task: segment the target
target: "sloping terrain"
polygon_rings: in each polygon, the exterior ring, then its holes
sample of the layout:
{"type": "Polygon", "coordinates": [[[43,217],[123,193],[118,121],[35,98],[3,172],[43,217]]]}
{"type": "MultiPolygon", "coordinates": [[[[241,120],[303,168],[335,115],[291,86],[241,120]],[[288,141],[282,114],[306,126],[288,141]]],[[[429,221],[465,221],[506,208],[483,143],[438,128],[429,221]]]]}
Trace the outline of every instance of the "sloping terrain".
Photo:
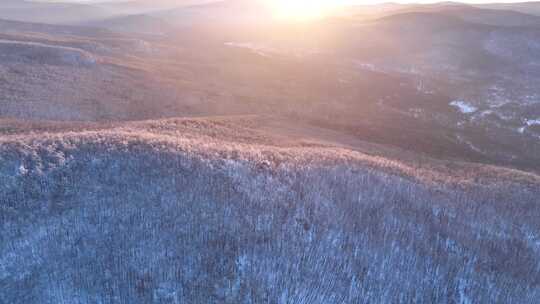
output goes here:
{"type": "Polygon", "coordinates": [[[0,18],[28,22],[36,22],[52,24],[75,24],[89,20],[97,19],[101,19],[112,16],[116,13],[101,7],[80,3],[61,3],[61,1],[55,2],[45,2],[21,0],[2,0],[0,3],[0,18]]]}
{"type": "Polygon", "coordinates": [[[133,15],[153,13],[184,7],[206,4],[206,3],[215,2],[214,0],[184,0],[180,1],[176,0],[154,0],[150,1],[146,0],[130,0],[126,1],[99,1],[93,5],[116,13],[122,15],[133,15]]]}
{"type": "Polygon", "coordinates": [[[162,36],[173,32],[174,28],[163,20],[152,16],[141,14],[136,15],[132,15],[116,17],[89,22],[87,25],[103,28],[117,32],[124,33],[135,33],[151,35],[158,35],[162,36]]]}
{"type": "MultiPolygon", "coordinates": [[[[0,38],[25,51],[13,51],[2,63],[0,70],[0,87],[4,93],[0,113],[1,117],[90,121],[133,120],[206,115],[255,114],[273,113],[343,132],[363,140],[394,146],[442,158],[462,159],[516,167],[528,170],[540,170],[538,121],[540,113],[536,83],[540,77],[537,67],[539,60],[534,43],[538,32],[533,28],[498,27],[467,22],[459,18],[436,13],[412,12],[394,15],[368,22],[346,19],[320,22],[309,26],[284,27],[276,26],[255,26],[245,29],[221,27],[219,21],[210,27],[176,28],[165,25],[167,36],[160,36],[162,27],[158,17],[135,16],[108,20],[127,31],[122,33],[97,28],[35,24],[5,21],[0,29],[0,38]],[[97,62],[91,65],[61,65],[50,58],[64,58],[63,52],[68,49],[89,56],[97,62]],[[45,58],[28,45],[43,45],[48,54],[45,58]]],[[[186,10],[219,9],[234,12],[228,5],[189,6],[186,10]]]]}
{"type": "Polygon", "coordinates": [[[482,5],[477,5],[478,7],[485,8],[503,10],[510,10],[533,15],[540,16],[540,2],[534,1],[528,2],[506,3],[490,3],[482,5]]]}
{"type": "Polygon", "coordinates": [[[414,167],[404,161],[381,158],[313,142],[288,142],[258,129],[258,117],[204,119],[180,119],[109,125],[28,125],[16,122],[3,122],[9,126],[0,140],[0,215],[2,226],[0,258],[0,301],[8,303],[84,303],[125,301],[131,303],[221,302],[226,303],[301,303],[307,299],[312,303],[403,303],[426,302],[449,303],[480,302],[529,303],[538,297],[540,227],[537,223],[539,176],[498,168],[455,163],[460,179],[424,165],[414,167]]]}
{"type": "Polygon", "coordinates": [[[14,41],[4,40],[0,40],[0,60],[14,62],[20,61],[20,63],[35,64],[65,65],[82,66],[96,64],[96,59],[92,55],[79,49],[53,46],[37,43],[14,41]]]}
{"type": "Polygon", "coordinates": [[[162,18],[171,24],[182,27],[205,26],[215,27],[224,26],[250,26],[263,24],[269,22],[273,18],[265,5],[260,1],[238,0],[229,0],[227,1],[209,1],[188,6],[179,7],[154,13],[156,17],[162,18]]]}
{"type": "MultiPolygon", "coordinates": [[[[453,4],[417,6],[386,4],[364,15],[360,11],[307,24],[273,24],[260,6],[245,0],[236,0],[200,5],[206,1],[188,1],[179,9],[173,0],[159,1],[155,8],[146,0],[125,3],[99,3],[75,26],[0,20],[0,304],[55,303],[534,303],[540,296],[540,131],[538,17],[502,10],[488,10],[453,4]],[[95,8],[129,15],[94,14],[95,8]]],[[[0,7],[29,12],[27,6],[63,6],[7,0],[0,7]]]]}
{"type": "MultiPolygon", "coordinates": [[[[381,101],[386,105],[401,109],[419,117],[428,117],[452,130],[456,139],[487,156],[496,158],[517,159],[524,153],[532,155],[534,148],[529,152],[510,151],[505,148],[488,148],[487,139],[499,147],[513,141],[513,146],[536,146],[539,137],[535,122],[540,110],[540,94],[536,85],[540,78],[538,67],[540,60],[537,43],[538,27],[517,27],[489,25],[465,21],[457,16],[449,16],[447,11],[435,11],[436,7],[429,13],[423,11],[394,14],[368,23],[363,27],[346,22],[340,24],[339,32],[345,30],[343,41],[337,49],[337,53],[357,59],[363,69],[394,75],[399,75],[416,83],[418,90],[432,96],[427,98],[432,106],[413,100],[404,103],[401,95],[381,101]],[[439,102],[448,104],[454,111],[445,110],[439,102]],[[354,35],[357,39],[346,39],[354,35]],[[494,155],[490,151],[498,151],[494,155]]],[[[505,19],[505,13],[490,11],[490,15],[497,13],[498,18],[505,19]]],[[[483,14],[477,14],[477,18],[483,18],[483,14]]]]}
{"type": "Polygon", "coordinates": [[[0,103],[0,116],[33,119],[96,121],[101,120],[122,120],[163,117],[180,113],[189,114],[187,108],[192,97],[189,92],[184,94],[175,92],[169,85],[160,82],[143,67],[137,65],[139,57],[145,58],[153,55],[154,49],[149,43],[137,36],[88,27],[80,27],[49,25],[8,21],[0,21],[0,89],[2,96],[0,103]],[[179,97],[184,97],[182,104],[176,103],[179,97]],[[160,106],[156,107],[155,99],[160,101],[160,106]]]}
{"type": "Polygon", "coordinates": [[[385,10],[378,15],[391,15],[414,12],[431,13],[435,13],[455,17],[468,22],[487,25],[511,27],[521,27],[540,26],[540,18],[529,11],[520,10],[510,6],[506,9],[501,8],[497,9],[491,9],[489,5],[475,7],[475,6],[467,4],[453,3],[446,4],[442,3],[438,4],[418,5],[414,4],[394,7],[392,10],[385,10]]]}

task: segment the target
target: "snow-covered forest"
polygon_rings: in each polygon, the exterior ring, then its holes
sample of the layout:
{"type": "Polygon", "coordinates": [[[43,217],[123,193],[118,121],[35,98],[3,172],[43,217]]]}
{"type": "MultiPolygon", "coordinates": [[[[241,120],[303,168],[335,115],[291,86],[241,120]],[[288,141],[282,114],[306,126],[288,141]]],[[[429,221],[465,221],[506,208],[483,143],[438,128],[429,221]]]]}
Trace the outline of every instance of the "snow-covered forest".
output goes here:
{"type": "Polygon", "coordinates": [[[0,287],[0,303],[386,303],[534,303],[540,296],[540,270],[539,179],[534,175],[500,168],[464,164],[459,179],[440,170],[336,148],[310,145],[283,145],[249,128],[211,120],[173,120],[123,125],[99,130],[64,132],[20,133],[16,130],[0,141],[0,287]]]}

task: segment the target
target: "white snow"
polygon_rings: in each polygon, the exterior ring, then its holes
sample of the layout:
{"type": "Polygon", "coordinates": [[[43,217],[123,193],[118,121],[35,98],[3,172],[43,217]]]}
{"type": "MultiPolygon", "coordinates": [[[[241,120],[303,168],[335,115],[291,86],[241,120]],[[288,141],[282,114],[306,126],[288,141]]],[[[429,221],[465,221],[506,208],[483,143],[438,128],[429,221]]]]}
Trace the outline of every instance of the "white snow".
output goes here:
{"type": "Polygon", "coordinates": [[[532,126],[536,126],[540,125],[540,118],[536,118],[538,119],[528,119],[524,120],[525,125],[519,128],[518,127],[518,132],[522,134],[524,134],[527,128],[532,126]]]}
{"type": "Polygon", "coordinates": [[[28,174],[29,170],[22,164],[21,164],[18,170],[19,175],[23,175],[23,176],[27,174],[28,174]]]}
{"type": "Polygon", "coordinates": [[[459,100],[455,100],[450,103],[450,105],[455,107],[459,109],[460,111],[461,112],[465,114],[470,114],[475,112],[478,111],[478,108],[469,103],[465,101],[459,100]]]}
{"type": "Polygon", "coordinates": [[[538,119],[528,120],[526,120],[526,125],[529,126],[540,125],[540,118],[536,118],[538,119]]]}

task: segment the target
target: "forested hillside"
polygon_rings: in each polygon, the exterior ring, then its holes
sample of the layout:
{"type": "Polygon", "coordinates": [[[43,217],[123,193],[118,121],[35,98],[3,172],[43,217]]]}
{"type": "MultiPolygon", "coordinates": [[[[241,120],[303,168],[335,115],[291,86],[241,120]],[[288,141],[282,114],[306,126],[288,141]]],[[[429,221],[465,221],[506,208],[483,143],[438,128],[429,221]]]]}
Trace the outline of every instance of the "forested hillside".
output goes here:
{"type": "Polygon", "coordinates": [[[443,164],[434,161],[415,165],[405,160],[378,157],[314,142],[285,142],[256,128],[256,121],[237,119],[180,119],[119,124],[67,126],[6,122],[0,142],[0,287],[0,303],[385,303],[533,303],[539,296],[540,265],[539,176],[507,169],[463,163],[443,164]]]}

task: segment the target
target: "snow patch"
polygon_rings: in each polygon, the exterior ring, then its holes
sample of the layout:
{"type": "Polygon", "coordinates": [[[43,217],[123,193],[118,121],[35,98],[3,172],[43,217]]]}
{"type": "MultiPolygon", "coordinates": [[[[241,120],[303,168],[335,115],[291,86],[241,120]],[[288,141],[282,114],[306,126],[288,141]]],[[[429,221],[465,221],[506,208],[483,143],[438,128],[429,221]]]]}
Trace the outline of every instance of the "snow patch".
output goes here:
{"type": "Polygon", "coordinates": [[[540,124],[540,118],[536,118],[538,119],[525,119],[524,122],[525,125],[517,129],[519,133],[524,134],[528,127],[537,126],[539,126],[540,124]]]}
{"type": "Polygon", "coordinates": [[[450,103],[451,106],[458,108],[459,111],[465,114],[469,114],[474,113],[479,109],[468,102],[460,100],[455,100],[450,103]]]}
{"type": "Polygon", "coordinates": [[[540,118],[536,118],[538,119],[529,120],[525,120],[527,121],[525,122],[527,126],[531,126],[540,125],[540,118]]]}

